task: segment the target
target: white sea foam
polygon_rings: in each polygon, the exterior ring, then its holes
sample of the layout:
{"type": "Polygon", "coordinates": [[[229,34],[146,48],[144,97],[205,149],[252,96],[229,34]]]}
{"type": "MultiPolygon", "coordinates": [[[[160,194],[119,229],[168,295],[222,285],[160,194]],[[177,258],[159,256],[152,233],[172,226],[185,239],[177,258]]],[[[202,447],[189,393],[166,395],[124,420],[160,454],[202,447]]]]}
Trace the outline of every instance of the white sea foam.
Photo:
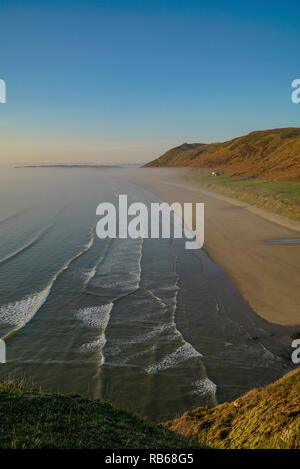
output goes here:
{"type": "Polygon", "coordinates": [[[96,350],[99,350],[101,355],[101,363],[103,364],[105,360],[103,349],[106,343],[106,339],[105,332],[110,319],[110,314],[114,305],[113,303],[109,303],[104,305],[94,307],[90,307],[79,310],[76,315],[77,318],[83,321],[84,324],[88,327],[100,330],[101,332],[98,338],[93,341],[88,343],[82,344],[79,350],[81,352],[88,352],[96,350]]]}
{"type": "Polygon", "coordinates": [[[178,285],[174,284],[176,285],[171,285],[161,286],[160,288],[164,291],[176,291],[180,290],[180,286],[179,288],[178,285]]]}
{"type": "Polygon", "coordinates": [[[56,277],[57,279],[60,274],[61,273],[69,268],[69,267],[74,261],[80,257],[86,252],[93,246],[95,237],[94,232],[94,228],[92,228],[90,232],[90,236],[89,240],[83,248],[83,249],[76,254],[70,259],[68,260],[56,277]]]}
{"type": "Polygon", "coordinates": [[[82,352],[87,352],[97,350],[102,350],[106,342],[105,338],[106,337],[102,336],[101,337],[94,341],[84,344],[82,344],[79,350],[82,352]]]}
{"type": "Polygon", "coordinates": [[[172,329],[172,326],[169,324],[164,324],[159,326],[158,326],[153,329],[149,332],[146,333],[139,336],[135,339],[135,343],[138,343],[145,342],[154,337],[164,332],[172,329]]]}
{"type": "Polygon", "coordinates": [[[173,352],[154,364],[146,368],[147,373],[155,373],[172,367],[177,366],[177,364],[192,358],[198,358],[203,356],[189,343],[185,343],[185,344],[179,347],[173,352]]]}
{"type": "Polygon", "coordinates": [[[85,284],[86,287],[95,275],[97,271],[97,263],[90,271],[86,272],[84,272],[83,276],[85,284]]]}
{"type": "MultiPolygon", "coordinates": [[[[198,351],[188,342],[184,338],[181,333],[177,328],[176,321],[176,317],[177,299],[179,287],[178,286],[178,279],[173,289],[174,291],[174,302],[170,319],[170,323],[166,324],[167,328],[177,343],[179,338],[180,344],[175,350],[164,357],[160,360],[153,364],[149,366],[144,370],[149,373],[155,373],[174,367],[183,362],[190,359],[200,359],[203,355],[198,351]]],[[[166,305],[163,300],[155,295],[151,292],[152,296],[158,301],[162,304],[166,305]]]]}
{"type": "Polygon", "coordinates": [[[76,314],[77,318],[82,320],[86,326],[98,329],[103,329],[105,330],[109,321],[110,315],[113,305],[113,303],[109,303],[104,305],[94,307],[90,307],[79,310],[76,314]]]}
{"type": "Polygon", "coordinates": [[[43,304],[46,300],[50,292],[52,284],[50,284],[43,290],[27,296],[23,299],[19,301],[0,306],[0,323],[9,325],[17,327],[13,330],[19,329],[24,326],[32,319],[43,304]]]}
{"type": "MultiPolygon", "coordinates": [[[[88,285],[95,276],[97,272],[97,270],[99,266],[104,260],[105,258],[111,243],[111,240],[109,240],[109,241],[105,247],[104,250],[102,254],[95,265],[93,266],[91,270],[85,273],[85,287],[89,286],[88,285]]],[[[93,240],[94,242],[94,237],[93,240]]]]}
{"type": "Polygon", "coordinates": [[[195,388],[194,393],[199,395],[204,396],[206,395],[212,397],[216,402],[216,392],[217,388],[216,384],[206,377],[201,379],[194,382],[193,385],[195,388]]]}
{"type": "Polygon", "coordinates": [[[104,289],[106,290],[106,294],[110,296],[113,301],[116,301],[129,293],[134,292],[139,287],[141,278],[141,264],[143,239],[131,240],[122,240],[114,240],[113,244],[113,248],[110,252],[109,257],[104,256],[105,258],[101,265],[101,270],[97,275],[97,266],[101,261],[96,266],[96,272],[94,267],[90,274],[90,278],[86,284],[90,283],[91,286],[88,293],[92,293],[97,294],[97,288],[104,289]]]}
{"type": "Polygon", "coordinates": [[[90,238],[89,240],[84,247],[84,252],[91,248],[94,242],[95,235],[94,234],[94,228],[92,228],[90,232],[90,238]]]}
{"type": "Polygon", "coordinates": [[[172,334],[172,329],[173,329],[172,325],[168,324],[163,324],[153,328],[153,329],[148,332],[145,333],[135,337],[131,340],[121,340],[118,342],[119,346],[111,349],[110,352],[112,354],[117,354],[121,352],[122,352],[123,348],[120,348],[120,344],[122,347],[126,346],[141,343],[145,343],[157,336],[162,334],[161,333],[163,332],[170,331],[170,334],[172,334]]]}
{"type": "Polygon", "coordinates": [[[143,243],[144,242],[143,237],[140,241],[138,252],[138,265],[137,282],[137,288],[140,286],[142,270],[142,261],[143,243]]]}
{"type": "Polygon", "coordinates": [[[44,289],[38,292],[28,295],[21,300],[0,306],[0,323],[15,326],[4,338],[9,338],[14,333],[25,326],[37,313],[48,297],[55,282],[60,276],[73,262],[87,251],[93,245],[94,239],[93,228],[89,240],[82,250],[66,262],[64,266],[59,270],[44,289]]]}
{"type": "Polygon", "coordinates": [[[167,308],[167,305],[160,297],[156,296],[152,290],[148,290],[148,291],[153,298],[165,309],[167,308]]]}

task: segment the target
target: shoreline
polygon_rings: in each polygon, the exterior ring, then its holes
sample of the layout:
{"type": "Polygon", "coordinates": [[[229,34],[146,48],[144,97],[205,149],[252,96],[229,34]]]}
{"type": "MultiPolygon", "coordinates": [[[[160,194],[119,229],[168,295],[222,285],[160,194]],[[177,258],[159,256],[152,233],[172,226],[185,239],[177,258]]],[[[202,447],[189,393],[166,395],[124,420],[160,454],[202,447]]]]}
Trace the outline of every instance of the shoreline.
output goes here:
{"type": "Polygon", "coordinates": [[[300,223],[226,196],[178,182],[178,172],[169,169],[165,170],[161,168],[139,169],[138,175],[134,176],[134,182],[155,193],[161,200],[171,203],[175,201],[186,202],[205,202],[205,242],[203,248],[212,260],[222,267],[230,279],[238,289],[244,299],[256,313],[260,317],[273,324],[297,328],[300,324],[298,292],[300,256],[299,246],[286,244],[276,245],[268,243],[272,239],[299,238],[300,223]]]}
{"type": "Polygon", "coordinates": [[[175,187],[187,189],[191,191],[200,192],[207,195],[215,198],[243,208],[267,220],[284,227],[297,232],[300,232],[300,222],[288,218],[260,207],[255,206],[234,198],[206,189],[202,189],[194,186],[190,186],[187,184],[181,184],[164,181],[164,183],[175,187]]]}

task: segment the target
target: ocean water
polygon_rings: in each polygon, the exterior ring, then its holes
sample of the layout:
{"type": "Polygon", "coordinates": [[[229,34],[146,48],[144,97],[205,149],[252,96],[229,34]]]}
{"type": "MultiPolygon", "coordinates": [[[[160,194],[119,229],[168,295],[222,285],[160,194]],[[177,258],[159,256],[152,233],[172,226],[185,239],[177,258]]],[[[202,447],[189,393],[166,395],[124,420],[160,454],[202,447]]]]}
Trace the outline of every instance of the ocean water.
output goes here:
{"type": "Polygon", "coordinates": [[[289,365],[280,356],[285,329],[260,320],[244,301],[219,266],[210,260],[203,250],[191,251],[184,250],[184,240],[150,239],[99,239],[95,232],[97,205],[101,202],[116,202],[116,194],[128,194],[128,203],[158,201],[156,196],[130,180],[130,170],[119,169],[61,168],[0,168],[0,336],[7,341],[7,364],[0,364],[0,380],[9,376],[28,379],[46,391],[77,393],[93,398],[105,399],[118,407],[159,421],[176,416],[188,409],[232,399],[254,387],[271,382],[289,369],[289,365]]]}

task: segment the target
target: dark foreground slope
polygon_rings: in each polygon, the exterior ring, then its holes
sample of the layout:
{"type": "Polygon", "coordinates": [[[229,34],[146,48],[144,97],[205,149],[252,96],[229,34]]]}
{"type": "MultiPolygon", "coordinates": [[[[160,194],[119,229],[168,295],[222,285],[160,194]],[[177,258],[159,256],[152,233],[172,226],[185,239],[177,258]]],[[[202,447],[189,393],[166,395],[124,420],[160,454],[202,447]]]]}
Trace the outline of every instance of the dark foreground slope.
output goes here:
{"type": "Polygon", "coordinates": [[[300,368],[298,368],[274,383],[268,386],[253,390],[231,403],[224,403],[210,409],[202,407],[186,413],[179,418],[165,423],[164,426],[187,437],[193,437],[199,442],[219,448],[300,448],[300,368]]]}
{"type": "Polygon", "coordinates": [[[184,144],[168,151],[163,155],[155,160],[144,166],[148,167],[159,167],[172,166],[179,167],[184,166],[217,169],[229,175],[248,177],[258,177],[271,180],[300,180],[300,128],[284,128],[278,129],[251,132],[247,135],[222,143],[200,144],[184,144]]]}
{"type": "Polygon", "coordinates": [[[93,401],[74,395],[45,394],[34,390],[30,391],[25,389],[22,384],[11,381],[0,383],[0,448],[78,448],[119,449],[123,448],[146,449],[193,449],[210,447],[221,448],[300,448],[300,367],[271,385],[253,390],[231,403],[225,403],[212,408],[201,407],[186,413],[181,417],[158,426],[120,410],[98,400],[93,401]]]}
{"type": "Polygon", "coordinates": [[[22,385],[12,382],[0,383],[0,448],[97,448],[108,449],[131,448],[159,449],[164,448],[179,449],[199,448],[198,443],[187,439],[127,413],[116,409],[106,403],[84,399],[77,395],[44,394],[34,391],[26,391],[22,385]]]}

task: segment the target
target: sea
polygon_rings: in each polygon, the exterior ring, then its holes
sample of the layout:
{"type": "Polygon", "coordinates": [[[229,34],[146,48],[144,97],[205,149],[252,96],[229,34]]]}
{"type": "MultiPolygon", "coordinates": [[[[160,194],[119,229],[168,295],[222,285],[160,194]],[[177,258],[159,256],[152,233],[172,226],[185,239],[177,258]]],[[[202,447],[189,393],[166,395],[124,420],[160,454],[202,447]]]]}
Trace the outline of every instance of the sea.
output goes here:
{"type": "Polygon", "coordinates": [[[0,365],[0,380],[11,378],[36,386],[44,392],[69,393],[106,401],[117,407],[158,422],[172,418],[198,406],[211,406],[237,397],[251,389],[274,381],[290,369],[290,364],[281,357],[283,328],[268,323],[257,317],[227,277],[223,269],[209,258],[204,249],[186,251],[184,239],[99,239],[94,229],[100,217],[95,214],[98,203],[109,202],[115,204],[119,194],[127,194],[129,203],[142,202],[148,205],[160,199],[131,179],[130,174],[141,169],[72,167],[0,167],[0,336],[6,343],[6,363],[0,365]]]}

